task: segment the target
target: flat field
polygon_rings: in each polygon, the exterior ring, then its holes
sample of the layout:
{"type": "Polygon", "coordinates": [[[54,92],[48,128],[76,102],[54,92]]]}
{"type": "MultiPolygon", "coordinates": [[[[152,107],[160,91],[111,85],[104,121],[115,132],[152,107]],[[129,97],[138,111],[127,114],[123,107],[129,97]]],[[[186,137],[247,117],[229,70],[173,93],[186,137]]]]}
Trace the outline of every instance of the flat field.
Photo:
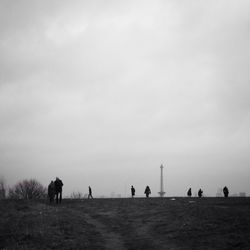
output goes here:
{"type": "Polygon", "coordinates": [[[44,201],[0,200],[0,249],[110,249],[114,250],[123,249],[227,249],[250,249],[250,198],[155,198],[138,198],[134,199],[119,199],[65,200],[59,205],[50,205],[44,201]]]}

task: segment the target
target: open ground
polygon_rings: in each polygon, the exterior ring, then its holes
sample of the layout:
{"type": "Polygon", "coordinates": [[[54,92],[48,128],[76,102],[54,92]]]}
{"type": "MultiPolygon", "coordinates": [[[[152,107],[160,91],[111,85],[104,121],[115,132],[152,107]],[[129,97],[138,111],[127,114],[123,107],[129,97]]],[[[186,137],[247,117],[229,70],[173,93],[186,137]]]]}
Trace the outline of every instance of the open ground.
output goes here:
{"type": "Polygon", "coordinates": [[[45,201],[1,200],[0,205],[1,216],[0,221],[0,249],[121,249],[250,249],[250,198],[148,198],[138,198],[136,199],[119,199],[65,200],[59,205],[50,205],[45,201]]]}

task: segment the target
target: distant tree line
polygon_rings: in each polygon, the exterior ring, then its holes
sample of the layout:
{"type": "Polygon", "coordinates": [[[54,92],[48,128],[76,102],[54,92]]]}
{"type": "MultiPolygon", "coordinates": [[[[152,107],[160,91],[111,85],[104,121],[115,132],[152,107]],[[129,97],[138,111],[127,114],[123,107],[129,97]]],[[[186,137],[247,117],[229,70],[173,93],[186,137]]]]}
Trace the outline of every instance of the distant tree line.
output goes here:
{"type": "Polygon", "coordinates": [[[39,182],[35,179],[24,180],[20,181],[12,187],[8,188],[7,189],[6,184],[4,178],[0,178],[0,199],[6,199],[4,198],[15,199],[24,199],[28,200],[33,199],[43,199],[47,197],[47,189],[39,182]]]}

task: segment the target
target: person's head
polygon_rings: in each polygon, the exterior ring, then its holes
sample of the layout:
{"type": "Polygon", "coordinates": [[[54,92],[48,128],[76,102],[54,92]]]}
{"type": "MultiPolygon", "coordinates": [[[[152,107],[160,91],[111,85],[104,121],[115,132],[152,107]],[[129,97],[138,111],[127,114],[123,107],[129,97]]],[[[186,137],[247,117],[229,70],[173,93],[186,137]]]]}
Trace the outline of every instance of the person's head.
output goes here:
{"type": "Polygon", "coordinates": [[[56,180],[59,180],[58,176],[57,178],[56,176],[56,180]]]}

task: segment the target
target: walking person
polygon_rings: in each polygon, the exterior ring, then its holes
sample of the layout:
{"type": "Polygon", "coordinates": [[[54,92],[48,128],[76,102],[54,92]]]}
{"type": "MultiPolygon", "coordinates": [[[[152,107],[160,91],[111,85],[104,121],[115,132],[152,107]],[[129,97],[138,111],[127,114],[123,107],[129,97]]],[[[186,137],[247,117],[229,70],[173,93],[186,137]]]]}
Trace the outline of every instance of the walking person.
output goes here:
{"type": "Polygon", "coordinates": [[[88,188],[89,190],[88,199],[91,198],[93,199],[92,192],[92,190],[90,186],[88,188]]]}
{"type": "Polygon", "coordinates": [[[135,189],[132,184],[131,189],[131,195],[133,199],[135,195],[135,189]]]}
{"type": "Polygon", "coordinates": [[[191,187],[190,189],[189,187],[187,194],[188,197],[191,197],[192,195],[191,187]]]}
{"type": "Polygon", "coordinates": [[[147,198],[149,197],[149,194],[151,194],[151,190],[150,190],[149,186],[146,186],[146,188],[144,192],[145,193],[147,198]]]}
{"type": "Polygon", "coordinates": [[[51,181],[49,185],[48,186],[48,195],[50,203],[53,203],[54,202],[55,192],[55,188],[54,181],[51,181]]]}
{"type": "Polygon", "coordinates": [[[57,176],[56,179],[54,183],[55,187],[56,201],[57,205],[59,201],[60,204],[62,200],[62,188],[63,184],[62,180],[60,180],[57,176]]]}

